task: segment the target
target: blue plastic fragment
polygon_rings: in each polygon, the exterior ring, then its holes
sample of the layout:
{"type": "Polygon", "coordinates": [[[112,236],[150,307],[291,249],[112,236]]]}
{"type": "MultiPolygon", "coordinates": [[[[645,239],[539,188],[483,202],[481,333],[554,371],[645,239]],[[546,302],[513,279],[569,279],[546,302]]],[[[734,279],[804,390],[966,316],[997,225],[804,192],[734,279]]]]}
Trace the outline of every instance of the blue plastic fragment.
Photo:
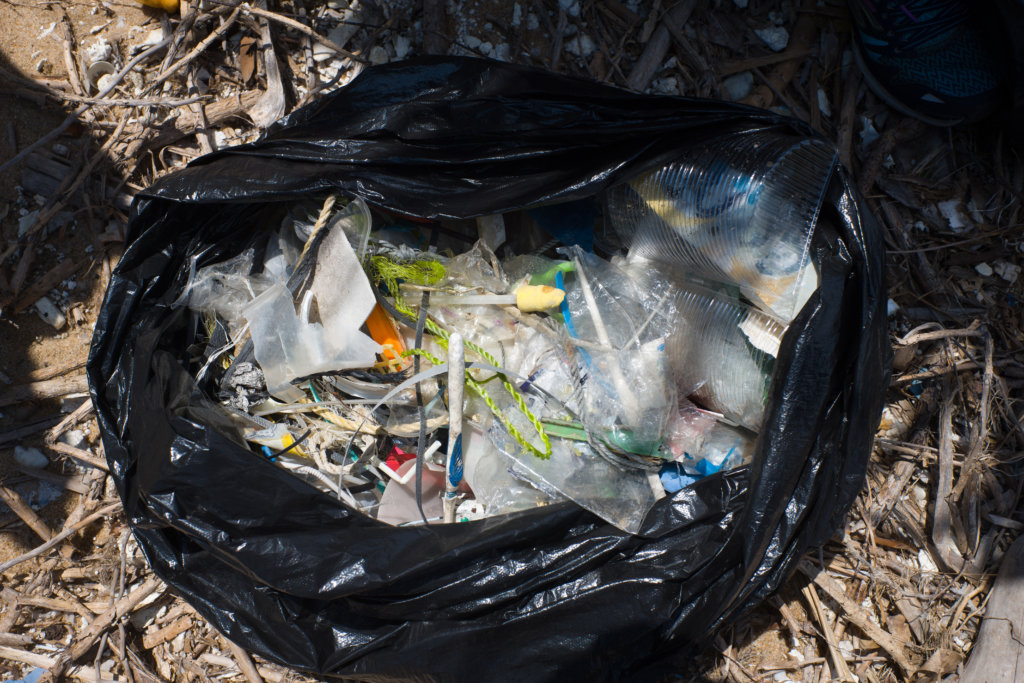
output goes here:
{"type": "Polygon", "coordinates": [[[676,463],[668,463],[663,465],[659,473],[661,482],[667,493],[674,493],[696,482],[697,478],[689,475],[684,472],[680,464],[676,463]]]}
{"type": "Polygon", "coordinates": [[[36,683],[46,671],[45,669],[37,667],[31,671],[23,678],[12,681],[12,683],[36,683]]]}

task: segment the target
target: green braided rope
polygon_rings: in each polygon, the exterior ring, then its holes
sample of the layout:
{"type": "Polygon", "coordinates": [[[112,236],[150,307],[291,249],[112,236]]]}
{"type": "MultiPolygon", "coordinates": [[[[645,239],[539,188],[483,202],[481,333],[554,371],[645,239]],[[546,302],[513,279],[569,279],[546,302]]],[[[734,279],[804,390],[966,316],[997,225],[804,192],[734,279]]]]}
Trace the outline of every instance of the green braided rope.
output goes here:
{"type": "MultiPolygon", "coordinates": [[[[510,392],[517,406],[535,428],[545,447],[543,452],[528,441],[525,437],[509,419],[486,391],[480,382],[474,379],[467,370],[466,377],[466,385],[479,395],[494,415],[506,429],[517,443],[537,457],[545,460],[551,457],[552,447],[550,441],[541,423],[529,410],[521,396],[507,380],[503,378],[503,386],[510,392]]],[[[422,349],[410,349],[402,355],[406,356],[417,355],[425,358],[435,365],[440,365],[443,361],[422,349]]],[[[468,347],[470,342],[465,342],[468,347]]]]}
{"type": "Polygon", "coordinates": [[[386,256],[380,255],[370,257],[368,264],[375,281],[379,284],[383,284],[388,292],[397,296],[399,290],[398,285],[399,280],[421,285],[433,285],[440,281],[446,273],[446,269],[440,262],[426,258],[422,260],[403,263],[396,262],[386,256]]]}
{"type": "MultiPolygon", "coordinates": [[[[399,294],[398,279],[403,279],[421,284],[435,284],[445,275],[445,269],[439,262],[428,259],[404,264],[399,264],[384,256],[375,256],[370,259],[370,267],[379,282],[383,282],[394,297],[395,308],[411,319],[417,319],[417,313],[406,305],[399,294]]],[[[466,384],[483,399],[486,405],[517,443],[540,459],[549,459],[552,453],[551,442],[540,420],[530,411],[522,395],[505,375],[499,373],[497,376],[519,410],[535,429],[544,447],[543,452],[527,440],[496,404],[483,386],[483,382],[478,382],[466,371],[466,384]]],[[[439,345],[447,352],[450,333],[429,317],[425,322],[426,329],[437,338],[439,345]]],[[[465,340],[464,345],[493,366],[498,367],[497,360],[485,350],[469,340],[465,340]]],[[[411,349],[402,356],[419,355],[439,366],[440,361],[422,349],[411,349]]]]}

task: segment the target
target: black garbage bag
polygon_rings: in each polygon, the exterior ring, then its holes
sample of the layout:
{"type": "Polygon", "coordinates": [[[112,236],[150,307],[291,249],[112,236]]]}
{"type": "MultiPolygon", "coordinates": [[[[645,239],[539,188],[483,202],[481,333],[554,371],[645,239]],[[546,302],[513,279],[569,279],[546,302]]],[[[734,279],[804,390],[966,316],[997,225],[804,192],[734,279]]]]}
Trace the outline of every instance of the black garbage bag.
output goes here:
{"type": "Polygon", "coordinates": [[[880,232],[841,167],[834,168],[813,250],[821,285],[789,328],[777,360],[762,434],[751,466],[705,478],[657,503],[634,536],[569,503],[450,526],[391,527],[356,512],[225,437],[210,420],[209,402],[185,368],[185,311],[172,306],[187,281],[189,262],[197,254],[202,266],[237,254],[268,207],[320,192],[357,196],[382,209],[420,218],[464,218],[589,197],[617,182],[678,157],[687,146],[770,129],[813,137],[800,123],[768,112],[715,101],[637,95],[602,85],[508,64],[473,59],[426,58],[368,69],[346,87],[278,123],[261,141],[209,154],[139,194],[133,206],[125,254],[111,277],[88,360],[88,375],[108,461],[133,531],[154,571],[230,639],[268,658],[300,669],[364,680],[655,680],[780,586],[804,552],[824,542],[839,525],[861,486],[889,374],[880,232]]]}

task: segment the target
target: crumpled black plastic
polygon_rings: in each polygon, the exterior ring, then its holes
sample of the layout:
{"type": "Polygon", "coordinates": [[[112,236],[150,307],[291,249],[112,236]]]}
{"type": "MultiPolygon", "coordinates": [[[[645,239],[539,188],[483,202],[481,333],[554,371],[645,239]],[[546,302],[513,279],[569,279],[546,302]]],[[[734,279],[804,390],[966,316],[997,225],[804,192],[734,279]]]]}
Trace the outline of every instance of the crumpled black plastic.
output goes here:
{"type": "Polygon", "coordinates": [[[154,571],[227,636],[252,651],[299,669],[366,680],[537,681],[655,679],[704,646],[713,635],[778,588],[804,552],[823,543],[841,523],[862,484],[889,372],[880,231],[840,167],[833,174],[814,251],[822,285],[793,323],[782,344],[762,434],[753,466],[708,477],[656,504],[638,535],[628,535],[570,503],[459,525],[394,528],[356,513],[239,445],[210,425],[208,404],[185,369],[184,313],[171,307],[186,281],[190,256],[202,254],[202,263],[234,255],[273,204],[328,190],[361,196],[373,205],[415,217],[471,217],[586,196],[679,155],[689,144],[771,128],[812,137],[803,124],[765,111],[714,101],[637,95],[607,86],[503,63],[462,58],[425,58],[368,69],[343,89],[289,116],[258,142],[209,154],[139,194],[133,206],[126,251],[111,277],[90,353],[88,375],[108,460],[132,529],[154,571]]]}

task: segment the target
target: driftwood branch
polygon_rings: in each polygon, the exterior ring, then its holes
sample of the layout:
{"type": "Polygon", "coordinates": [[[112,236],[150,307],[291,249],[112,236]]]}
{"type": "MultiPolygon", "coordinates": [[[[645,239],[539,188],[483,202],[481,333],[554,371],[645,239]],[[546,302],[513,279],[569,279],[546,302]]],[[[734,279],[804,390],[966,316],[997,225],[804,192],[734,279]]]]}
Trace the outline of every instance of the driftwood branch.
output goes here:
{"type": "Polygon", "coordinates": [[[0,407],[12,405],[26,401],[50,399],[88,391],[87,379],[84,374],[67,376],[12,387],[0,395],[0,407]]]}
{"type": "Polygon", "coordinates": [[[651,36],[645,47],[644,51],[634,65],[627,81],[627,87],[636,91],[642,91],[646,89],[664,60],[672,41],[670,30],[666,24],[671,23],[675,28],[685,25],[697,4],[696,0],[682,0],[684,1],[669,10],[651,36]]]}
{"type": "Polygon", "coordinates": [[[0,499],[45,542],[53,538],[53,533],[46,524],[16,491],[0,484],[0,499]]]}

